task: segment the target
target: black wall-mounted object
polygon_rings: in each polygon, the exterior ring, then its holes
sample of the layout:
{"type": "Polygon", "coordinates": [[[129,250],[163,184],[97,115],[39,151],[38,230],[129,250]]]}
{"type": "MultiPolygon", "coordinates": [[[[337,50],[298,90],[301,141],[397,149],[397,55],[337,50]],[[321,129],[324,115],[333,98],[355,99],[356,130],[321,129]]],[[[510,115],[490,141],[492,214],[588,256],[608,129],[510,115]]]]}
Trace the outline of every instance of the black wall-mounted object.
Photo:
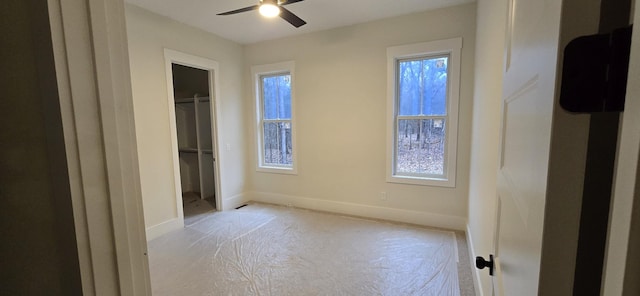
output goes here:
{"type": "Polygon", "coordinates": [[[615,30],[608,34],[602,34],[579,37],[570,42],[565,48],[560,99],[560,104],[566,111],[582,113],[607,112],[620,112],[624,109],[632,30],[632,26],[615,30]]]}

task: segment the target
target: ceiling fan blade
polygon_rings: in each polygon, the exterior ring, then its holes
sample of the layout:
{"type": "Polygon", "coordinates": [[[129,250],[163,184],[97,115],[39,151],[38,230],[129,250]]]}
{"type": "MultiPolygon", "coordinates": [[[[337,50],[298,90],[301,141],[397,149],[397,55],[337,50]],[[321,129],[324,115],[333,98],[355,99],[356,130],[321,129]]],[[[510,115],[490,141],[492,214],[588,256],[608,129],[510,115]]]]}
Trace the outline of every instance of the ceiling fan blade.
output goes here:
{"type": "Polygon", "coordinates": [[[303,0],[289,0],[284,3],[279,6],[286,5],[287,5],[295,3],[305,1],[303,0]]]}
{"type": "Polygon", "coordinates": [[[259,8],[261,6],[259,5],[253,5],[255,6],[251,6],[235,10],[222,13],[216,14],[219,15],[230,15],[239,13],[244,12],[255,10],[259,8]]]}
{"type": "Polygon", "coordinates": [[[306,22],[294,14],[290,11],[281,6],[280,9],[281,10],[280,17],[288,22],[292,25],[297,28],[302,26],[306,24],[306,22]]]}

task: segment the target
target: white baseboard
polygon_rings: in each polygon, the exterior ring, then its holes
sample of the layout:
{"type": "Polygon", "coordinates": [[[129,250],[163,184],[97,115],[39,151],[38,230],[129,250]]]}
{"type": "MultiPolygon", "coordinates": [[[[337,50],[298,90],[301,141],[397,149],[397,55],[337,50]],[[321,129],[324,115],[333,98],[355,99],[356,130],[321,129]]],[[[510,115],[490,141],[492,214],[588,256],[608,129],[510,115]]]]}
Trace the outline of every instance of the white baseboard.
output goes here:
{"type": "MultiPolygon", "coordinates": [[[[147,241],[150,241],[156,238],[172,231],[184,228],[184,220],[179,217],[177,217],[166,221],[153,226],[151,226],[146,229],[146,233],[147,241]]],[[[235,209],[237,207],[247,202],[247,194],[242,193],[235,196],[228,198],[224,199],[222,203],[223,211],[235,209]]]]}
{"type": "Polygon", "coordinates": [[[222,209],[223,211],[232,210],[244,204],[248,201],[246,193],[243,193],[239,194],[223,200],[223,204],[222,209]]]}
{"type": "MultiPolygon", "coordinates": [[[[464,231],[466,228],[466,219],[462,217],[452,216],[433,213],[415,211],[366,205],[309,198],[278,194],[258,192],[248,192],[239,194],[223,200],[223,211],[231,210],[250,201],[269,203],[283,205],[289,205],[301,208],[377,219],[401,222],[433,227],[464,231]]],[[[146,231],[147,240],[149,241],[167,233],[184,227],[184,221],[179,218],[175,218],[147,228],[146,231]]]]}
{"type": "Polygon", "coordinates": [[[470,234],[470,229],[468,224],[466,227],[466,236],[469,253],[470,258],[473,277],[474,287],[477,296],[484,296],[480,279],[480,271],[475,266],[475,261],[476,255],[474,250],[475,250],[472,238],[470,234]]]}
{"type": "Polygon", "coordinates": [[[174,218],[172,219],[147,228],[146,233],[147,241],[150,241],[156,238],[172,231],[184,228],[184,220],[179,218],[174,218]]]}
{"type": "Polygon", "coordinates": [[[433,227],[464,231],[467,223],[466,219],[462,217],[452,216],[433,213],[415,211],[400,209],[341,202],[302,197],[260,192],[251,192],[247,194],[247,200],[290,206],[314,210],[364,217],[378,219],[408,223],[433,227]]]}

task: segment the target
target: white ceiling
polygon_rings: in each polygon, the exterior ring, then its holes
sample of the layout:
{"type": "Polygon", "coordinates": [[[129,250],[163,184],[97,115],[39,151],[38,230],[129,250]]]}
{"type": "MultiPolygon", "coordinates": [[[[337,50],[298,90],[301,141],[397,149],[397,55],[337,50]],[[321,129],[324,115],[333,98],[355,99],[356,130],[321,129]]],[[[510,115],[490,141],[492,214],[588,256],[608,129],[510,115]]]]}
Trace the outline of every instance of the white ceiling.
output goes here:
{"type": "Polygon", "coordinates": [[[380,19],[471,2],[476,0],[306,0],[289,5],[285,7],[308,23],[297,29],[281,18],[268,19],[263,17],[256,11],[245,12],[235,15],[219,16],[215,14],[258,4],[260,0],[124,0],[130,3],[175,20],[204,30],[239,43],[247,44],[289,36],[339,27],[380,19]]]}

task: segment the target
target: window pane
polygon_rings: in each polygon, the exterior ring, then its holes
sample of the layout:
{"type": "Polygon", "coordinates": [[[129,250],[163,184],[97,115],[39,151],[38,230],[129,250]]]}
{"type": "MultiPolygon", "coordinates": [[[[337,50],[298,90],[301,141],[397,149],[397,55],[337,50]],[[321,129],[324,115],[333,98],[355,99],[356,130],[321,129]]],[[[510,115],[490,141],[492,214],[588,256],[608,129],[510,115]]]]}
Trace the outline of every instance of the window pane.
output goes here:
{"type": "Polygon", "coordinates": [[[398,124],[396,150],[396,174],[419,175],[444,175],[445,119],[441,118],[439,119],[415,120],[398,120],[398,124]]]}
{"type": "Polygon", "coordinates": [[[399,71],[398,75],[399,89],[398,93],[399,97],[399,115],[446,115],[448,57],[437,57],[417,60],[408,60],[399,62],[399,71]]]}
{"type": "Polygon", "coordinates": [[[399,83],[399,115],[420,115],[420,96],[421,82],[420,84],[421,76],[421,61],[406,61],[400,62],[399,83]]]}
{"type": "Polygon", "coordinates": [[[264,124],[263,153],[263,163],[267,165],[290,166],[292,165],[291,122],[269,122],[264,124]]]}
{"type": "Polygon", "coordinates": [[[291,81],[289,73],[284,75],[270,76],[263,76],[262,81],[264,106],[264,119],[291,119],[291,81]]]}

